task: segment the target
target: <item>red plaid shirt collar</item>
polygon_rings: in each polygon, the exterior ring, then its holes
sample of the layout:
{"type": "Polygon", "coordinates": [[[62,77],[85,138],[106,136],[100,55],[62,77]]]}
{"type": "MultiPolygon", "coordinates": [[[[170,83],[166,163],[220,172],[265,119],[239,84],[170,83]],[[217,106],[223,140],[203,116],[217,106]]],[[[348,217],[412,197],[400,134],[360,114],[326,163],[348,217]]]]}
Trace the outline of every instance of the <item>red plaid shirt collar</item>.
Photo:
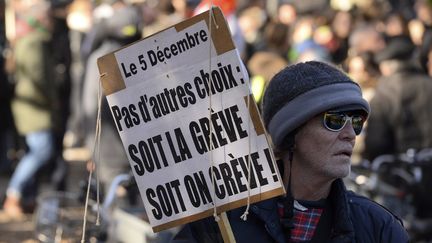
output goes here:
{"type": "MultiPolygon", "coordinates": [[[[324,209],[319,207],[315,208],[306,208],[301,205],[294,207],[294,212],[293,221],[294,227],[291,231],[290,238],[290,242],[299,242],[310,241],[314,235],[316,229],[319,221],[324,209]]],[[[283,213],[283,205],[279,205],[279,213],[282,217],[283,213]]]]}

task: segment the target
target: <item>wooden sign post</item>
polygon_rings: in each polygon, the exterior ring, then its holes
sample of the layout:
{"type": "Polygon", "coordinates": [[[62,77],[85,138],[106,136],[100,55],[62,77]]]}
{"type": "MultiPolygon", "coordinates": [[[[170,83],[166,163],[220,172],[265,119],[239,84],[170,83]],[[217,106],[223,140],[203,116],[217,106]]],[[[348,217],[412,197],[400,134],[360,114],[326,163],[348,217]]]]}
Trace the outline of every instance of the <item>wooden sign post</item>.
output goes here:
{"type": "Polygon", "coordinates": [[[235,243],[236,241],[232,230],[228,219],[225,211],[219,215],[220,219],[218,222],[218,225],[224,242],[229,243],[235,243]]]}

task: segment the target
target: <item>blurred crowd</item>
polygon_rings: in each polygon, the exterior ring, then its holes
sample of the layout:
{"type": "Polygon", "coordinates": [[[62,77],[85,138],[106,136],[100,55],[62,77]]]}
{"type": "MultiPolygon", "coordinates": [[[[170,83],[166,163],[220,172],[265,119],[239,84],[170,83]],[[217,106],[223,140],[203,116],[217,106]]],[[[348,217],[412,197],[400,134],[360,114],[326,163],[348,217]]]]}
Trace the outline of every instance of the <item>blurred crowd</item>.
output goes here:
{"type": "MultiPolygon", "coordinates": [[[[0,84],[0,171],[11,177],[3,203],[3,209],[16,218],[34,208],[40,178],[50,179],[53,190],[65,190],[68,169],[62,152],[69,147],[86,147],[90,152],[93,148],[98,103],[99,75],[96,63],[98,57],[145,37],[208,9],[211,4],[220,6],[228,22],[237,49],[250,75],[251,89],[259,106],[267,83],[274,74],[289,64],[311,60],[317,60],[333,63],[345,71],[362,87],[365,98],[371,102],[372,112],[366,130],[357,143],[355,160],[373,159],[380,154],[403,152],[410,148],[420,149],[432,146],[432,64],[429,60],[432,56],[432,1],[428,0],[191,0],[18,0],[14,1],[1,1],[0,13],[2,20],[0,42],[1,59],[0,84]]],[[[106,185],[118,174],[128,170],[129,166],[107,104],[104,98],[102,102],[101,167],[101,182],[106,185]]]]}

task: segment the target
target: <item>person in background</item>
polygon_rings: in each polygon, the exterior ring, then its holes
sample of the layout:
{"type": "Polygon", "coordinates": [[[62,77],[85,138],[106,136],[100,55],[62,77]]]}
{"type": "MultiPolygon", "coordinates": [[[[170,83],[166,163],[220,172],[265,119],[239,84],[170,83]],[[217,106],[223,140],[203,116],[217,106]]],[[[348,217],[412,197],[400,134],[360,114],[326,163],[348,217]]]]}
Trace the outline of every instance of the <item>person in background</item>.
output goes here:
{"type": "Polygon", "coordinates": [[[380,75],[378,66],[375,61],[374,57],[375,53],[383,49],[385,45],[385,39],[383,34],[376,30],[375,24],[367,23],[362,23],[362,24],[354,28],[348,38],[349,47],[348,48],[348,55],[345,61],[346,69],[351,78],[357,82],[361,86],[364,98],[369,101],[375,91],[377,80],[380,75]]]}
{"type": "Polygon", "coordinates": [[[353,28],[354,21],[352,12],[344,11],[336,11],[332,19],[330,24],[332,31],[334,34],[334,38],[333,43],[337,46],[333,52],[331,53],[333,61],[338,64],[342,63],[347,58],[348,54],[349,45],[348,40],[349,40],[349,36],[353,28]]]}
{"type": "MultiPolygon", "coordinates": [[[[370,109],[368,102],[362,98],[361,88],[339,69],[323,62],[311,61],[288,66],[282,70],[272,78],[265,92],[262,107],[264,124],[272,141],[286,190],[286,195],[278,198],[274,198],[251,205],[247,220],[243,221],[240,217],[245,211],[244,207],[227,212],[236,242],[408,242],[408,235],[402,224],[401,220],[385,208],[369,199],[347,190],[342,179],[350,173],[350,163],[356,136],[362,132],[363,125],[369,115],[370,109]]],[[[174,242],[223,242],[212,217],[186,225],[176,237],[174,242]]]]}
{"type": "Polygon", "coordinates": [[[396,36],[388,40],[386,47],[375,56],[376,61],[379,65],[382,76],[379,80],[372,100],[370,101],[373,112],[369,119],[365,135],[365,146],[364,157],[371,160],[382,154],[390,154],[406,152],[410,148],[419,149],[432,147],[432,127],[429,122],[432,118],[432,108],[430,105],[432,102],[432,79],[417,66],[411,59],[415,47],[408,36],[396,36]]]}
{"type": "Polygon", "coordinates": [[[24,136],[29,149],[19,162],[9,182],[3,207],[4,211],[13,218],[19,218],[23,216],[24,210],[24,203],[34,204],[36,195],[34,190],[30,193],[23,192],[27,186],[35,182],[37,170],[47,163],[53,154],[54,150],[53,118],[56,104],[56,92],[52,77],[52,63],[49,45],[51,40],[52,28],[51,22],[48,12],[50,7],[47,1],[34,1],[32,2],[18,2],[18,12],[17,33],[14,48],[15,67],[14,78],[16,83],[15,92],[12,102],[12,110],[16,127],[20,135],[24,136]]]}
{"type": "Polygon", "coordinates": [[[317,28],[316,19],[310,16],[306,16],[298,18],[292,29],[292,33],[290,42],[291,46],[290,50],[288,54],[288,61],[293,63],[305,61],[310,60],[331,61],[331,56],[329,50],[325,47],[316,42],[314,35],[317,28]]]}
{"type": "Polygon", "coordinates": [[[247,68],[250,74],[250,79],[251,91],[259,108],[261,103],[263,94],[267,84],[274,75],[287,65],[287,61],[286,59],[289,47],[288,33],[289,31],[288,27],[284,24],[277,22],[270,21],[265,26],[265,31],[262,39],[263,43],[262,47],[256,50],[248,60],[246,63],[247,68]]]}
{"type": "Polygon", "coordinates": [[[428,66],[429,59],[428,55],[429,55],[430,44],[432,40],[432,2],[425,0],[416,0],[414,7],[418,20],[420,20],[423,25],[424,30],[423,31],[422,40],[419,49],[419,61],[421,66],[426,72],[428,69],[427,64],[428,66]]]}
{"type": "Polygon", "coordinates": [[[53,66],[53,81],[55,86],[56,92],[57,109],[56,114],[53,118],[53,127],[55,142],[55,153],[49,165],[52,171],[51,178],[53,189],[63,191],[66,189],[66,182],[68,174],[68,166],[63,156],[63,144],[71,109],[71,87],[72,83],[71,71],[72,55],[70,45],[69,33],[69,28],[66,21],[67,13],[67,8],[72,1],[73,0],[51,0],[50,12],[52,23],[52,38],[50,43],[52,52],[53,66]]]}
{"type": "MultiPolygon", "coordinates": [[[[83,88],[83,113],[86,135],[85,144],[89,151],[92,151],[95,137],[95,131],[98,108],[99,71],[97,65],[97,59],[108,53],[116,50],[141,38],[141,18],[136,8],[121,0],[107,1],[112,8],[112,15],[101,20],[94,30],[98,39],[99,44],[94,46],[94,50],[90,52],[87,63],[85,72],[83,88]]],[[[101,182],[105,192],[107,192],[111,183],[115,176],[123,173],[127,173],[130,169],[124,149],[122,144],[109,107],[105,97],[102,97],[101,114],[102,133],[101,131],[99,174],[101,182]]]]}
{"type": "Polygon", "coordinates": [[[399,36],[403,35],[405,36],[409,36],[408,20],[400,13],[396,12],[392,13],[390,13],[385,17],[383,21],[384,29],[384,34],[388,37],[399,36]]]}
{"type": "Polygon", "coordinates": [[[246,49],[246,43],[245,38],[239,25],[238,20],[236,13],[237,9],[237,4],[238,6],[237,0],[202,0],[197,6],[194,11],[194,15],[196,15],[208,10],[209,10],[210,6],[216,6],[220,7],[226,19],[235,45],[241,57],[244,58],[245,53],[246,49]]]}
{"type": "Polygon", "coordinates": [[[375,53],[378,51],[382,50],[385,45],[384,37],[376,28],[375,24],[369,23],[364,23],[354,28],[351,33],[349,37],[349,51],[351,55],[358,55],[369,52],[370,53],[375,53]]]}
{"type": "Polygon", "coordinates": [[[293,3],[293,1],[287,0],[283,0],[282,2],[281,0],[277,8],[277,12],[276,17],[278,22],[284,24],[288,27],[292,26],[295,22],[297,17],[297,11],[293,3]]]}
{"type": "Polygon", "coordinates": [[[193,16],[195,8],[200,2],[200,0],[165,0],[163,1],[157,1],[157,5],[154,7],[149,7],[150,3],[145,2],[144,6],[146,6],[143,15],[144,28],[143,29],[143,37],[147,37],[155,33],[193,16]]]}
{"type": "MultiPolygon", "coordinates": [[[[419,64],[413,61],[412,57],[415,46],[408,36],[396,36],[388,39],[386,48],[376,54],[376,60],[379,64],[382,76],[379,80],[373,97],[370,102],[372,112],[365,130],[363,157],[367,159],[373,163],[375,158],[381,155],[394,155],[432,148],[432,126],[430,122],[432,118],[432,78],[422,70],[419,64]]],[[[420,224],[420,219],[430,220],[432,213],[430,206],[432,202],[432,197],[430,193],[430,186],[432,182],[432,170],[430,166],[420,166],[418,173],[422,175],[415,186],[410,187],[413,197],[410,201],[416,211],[412,213],[420,224]]],[[[383,195],[383,205],[405,218],[406,208],[398,205],[400,197],[390,195],[383,195]]],[[[401,167],[396,162],[395,167],[406,174],[405,167],[401,167]]],[[[389,171],[388,175],[395,174],[389,171]]],[[[406,225],[410,231],[411,226],[406,225]]],[[[384,176],[383,180],[389,179],[384,176]]]]}
{"type": "Polygon", "coordinates": [[[239,11],[238,18],[239,27],[244,37],[245,41],[245,45],[244,60],[246,61],[250,59],[255,53],[262,50],[268,42],[265,39],[263,31],[267,29],[267,24],[268,18],[266,13],[264,9],[258,6],[252,6],[239,11]]]}

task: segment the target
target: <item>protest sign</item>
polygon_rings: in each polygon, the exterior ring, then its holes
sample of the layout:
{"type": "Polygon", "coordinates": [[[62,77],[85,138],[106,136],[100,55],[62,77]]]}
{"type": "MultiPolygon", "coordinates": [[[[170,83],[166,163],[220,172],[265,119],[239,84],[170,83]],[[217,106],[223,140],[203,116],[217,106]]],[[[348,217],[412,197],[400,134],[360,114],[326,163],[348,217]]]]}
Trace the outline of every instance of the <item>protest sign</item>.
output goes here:
{"type": "Polygon", "coordinates": [[[215,8],[135,43],[99,58],[98,63],[102,83],[112,114],[125,149],[151,224],[155,232],[212,215],[215,206],[218,213],[246,205],[249,197],[251,203],[270,198],[284,193],[284,189],[269,146],[257,107],[252,98],[247,73],[233,44],[227,24],[219,8],[215,8]]]}

